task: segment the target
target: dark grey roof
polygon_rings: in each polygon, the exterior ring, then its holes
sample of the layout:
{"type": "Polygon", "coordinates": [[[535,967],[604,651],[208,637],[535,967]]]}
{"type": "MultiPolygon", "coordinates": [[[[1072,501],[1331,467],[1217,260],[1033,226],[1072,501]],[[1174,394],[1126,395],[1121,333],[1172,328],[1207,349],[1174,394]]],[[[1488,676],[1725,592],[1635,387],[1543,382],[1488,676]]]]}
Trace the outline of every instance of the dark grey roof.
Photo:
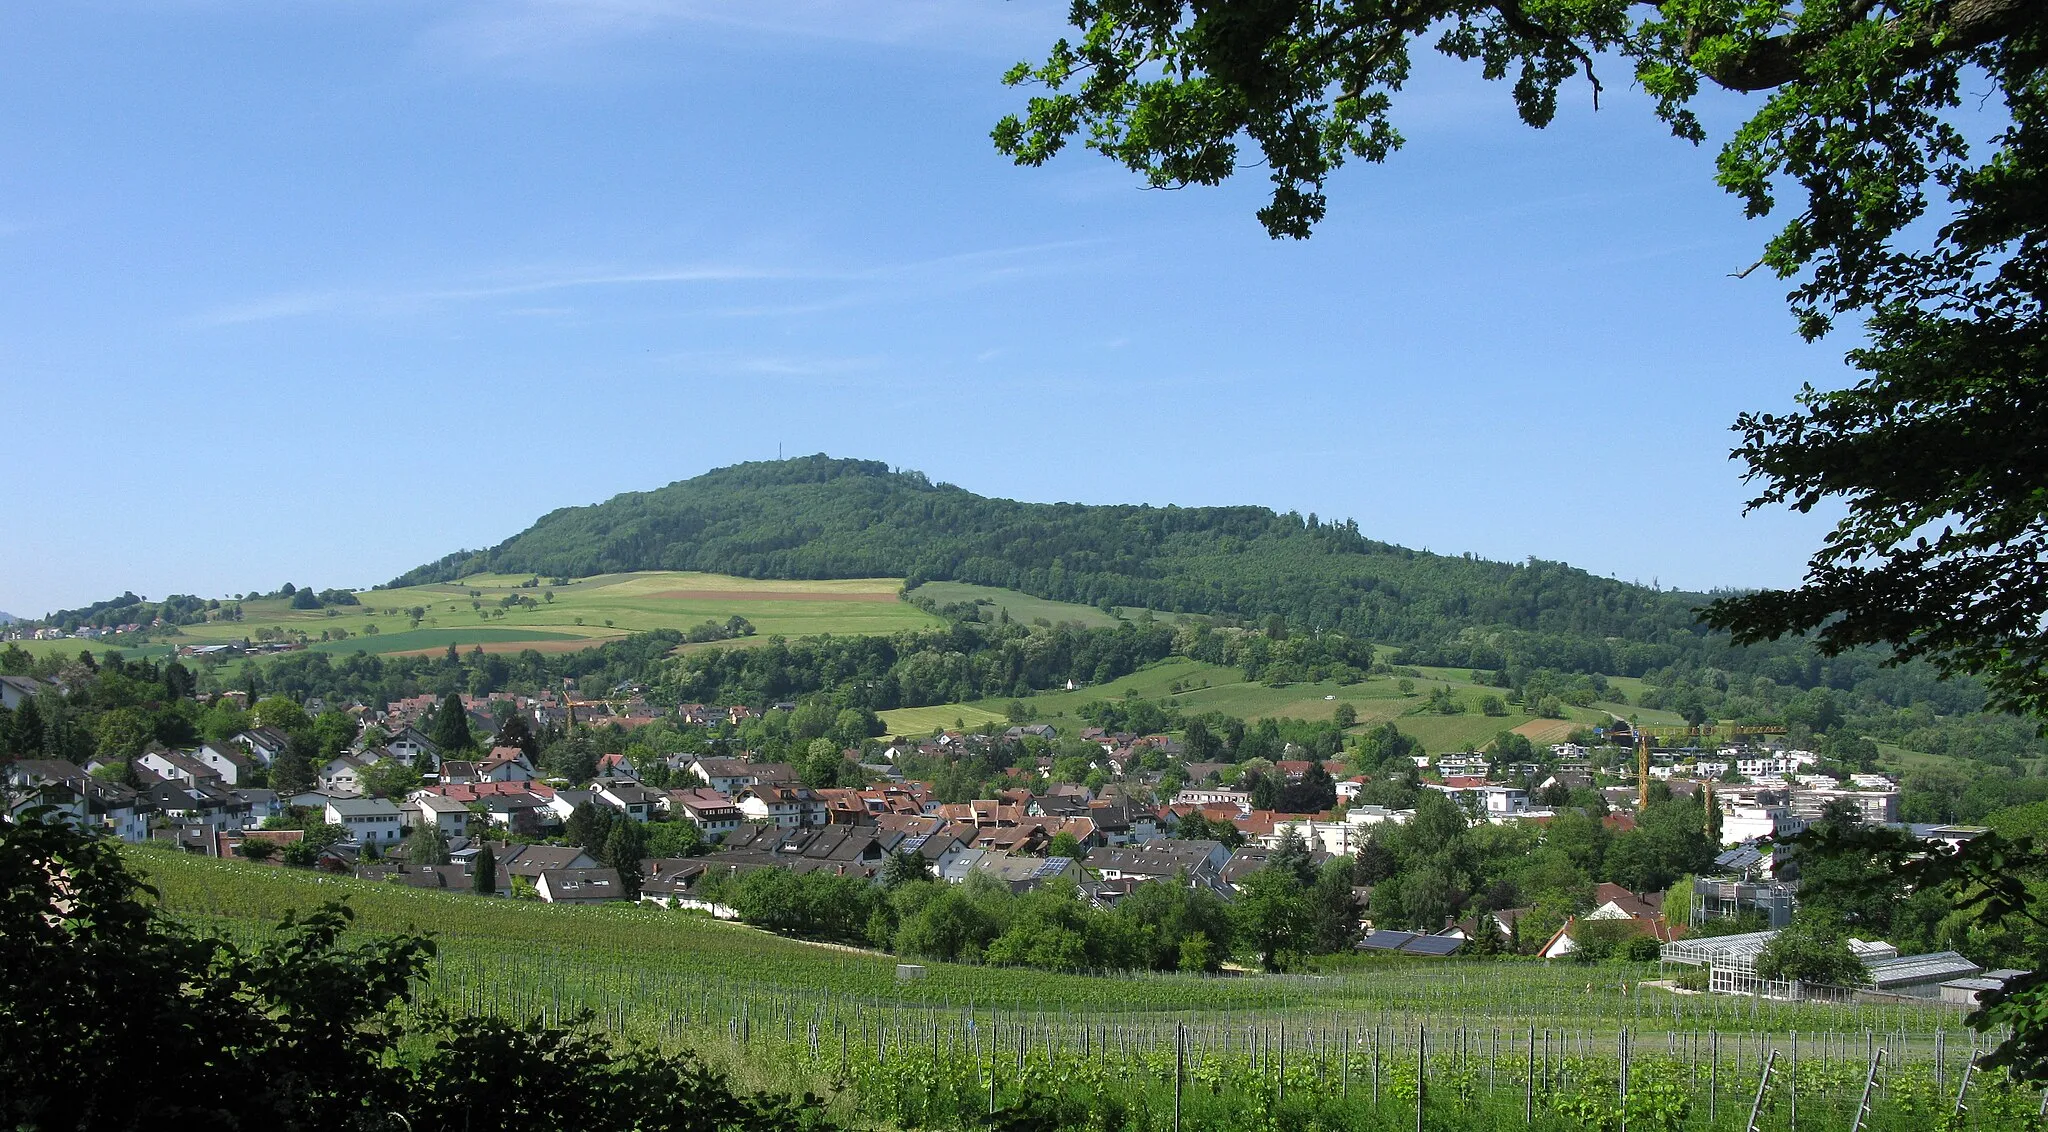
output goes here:
{"type": "Polygon", "coordinates": [[[1460,937],[1428,935],[1418,935],[1408,941],[1399,949],[1406,954],[1447,956],[1458,950],[1466,941],[1460,937]]]}
{"type": "Polygon", "coordinates": [[[1372,930],[1356,944],[1358,950],[1397,951],[1406,943],[1415,937],[1415,933],[1389,930],[1372,930]]]}

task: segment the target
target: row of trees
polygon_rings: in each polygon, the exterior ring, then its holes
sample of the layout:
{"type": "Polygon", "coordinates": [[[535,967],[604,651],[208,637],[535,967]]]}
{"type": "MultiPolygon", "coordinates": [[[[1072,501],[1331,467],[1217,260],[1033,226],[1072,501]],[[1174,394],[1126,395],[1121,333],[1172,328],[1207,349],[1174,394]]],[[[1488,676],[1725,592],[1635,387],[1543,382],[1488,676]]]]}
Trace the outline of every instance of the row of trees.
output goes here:
{"type": "Polygon", "coordinates": [[[1167,880],[1142,885],[1107,911],[1089,902],[1073,879],[1055,878],[1023,894],[979,872],[957,885],[932,880],[914,854],[888,860],[879,885],[860,877],[763,869],[707,882],[703,894],[732,906],[749,923],[788,934],[884,947],[909,957],[956,962],[1030,966],[1050,970],[1149,970],[1215,971],[1238,954],[1275,970],[1294,957],[1348,946],[1356,921],[1347,863],[1315,871],[1300,849],[1244,881],[1237,901],[1227,903],[1207,888],[1167,880]]]}

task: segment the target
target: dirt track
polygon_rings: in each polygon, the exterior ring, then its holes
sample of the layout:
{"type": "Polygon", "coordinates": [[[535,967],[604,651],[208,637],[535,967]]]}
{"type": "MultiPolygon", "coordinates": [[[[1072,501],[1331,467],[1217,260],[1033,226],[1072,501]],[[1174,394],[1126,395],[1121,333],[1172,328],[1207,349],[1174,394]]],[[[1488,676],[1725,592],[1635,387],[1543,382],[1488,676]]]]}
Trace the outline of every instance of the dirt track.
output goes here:
{"type": "Polygon", "coordinates": [[[669,590],[641,596],[660,599],[735,602],[758,601],[795,601],[892,603],[899,600],[894,592],[799,591],[753,590],[725,591],[669,590]]]}

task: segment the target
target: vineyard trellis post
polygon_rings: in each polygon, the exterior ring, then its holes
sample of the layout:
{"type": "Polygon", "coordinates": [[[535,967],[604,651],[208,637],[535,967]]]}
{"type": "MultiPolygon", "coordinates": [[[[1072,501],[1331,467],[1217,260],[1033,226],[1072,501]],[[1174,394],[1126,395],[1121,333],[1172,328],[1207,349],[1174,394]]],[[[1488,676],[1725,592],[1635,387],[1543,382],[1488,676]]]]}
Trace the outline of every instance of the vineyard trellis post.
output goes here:
{"type": "Polygon", "coordinates": [[[1882,1050],[1877,1050],[1872,1053],[1857,1110],[1849,1132],[1862,1132],[1863,1125],[1871,1110],[1871,1101],[1882,1055],[1882,1050]]]}
{"type": "Polygon", "coordinates": [[[1533,1124],[1533,1101],[1535,1070],[1535,1029],[1532,1025],[1528,1030],[1525,1064],[1525,1124],[1533,1124]]]}
{"type": "Polygon", "coordinates": [[[1619,1106],[1619,1132],[1627,1132],[1627,1109],[1630,1055],[1629,1030],[1627,1026],[1622,1026],[1619,1033],[1617,1055],[1618,1068],[1617,1077],[1617,1095],[1619,1106]]]}
{"type": "Polygon", "coordinates": [[[1425,1067],[1426,1063],[1427,1029],[1423,1026],[1417,1026],[1417,1039],[1416,1096],[1415,1128],[1417,1132],[1424,1132],[1424,1114],[1426,1083],[1425,1067]]]}
{"type": "Polygon", "coordinates": [[[1185,1055],[1186,1047],[1184,1026],[1176,1021],[1175,1040],[1175,1065],[1173,1127],[1174,1132],[1180,1132],[1181,1124],[1183,1084],[1185,1076],[1185,1055]]]}
{"type": "Polygon", "coordinates": [[[1278,1026],[1279,1049],[1278,1054],[1277,1071],[1275,1075],[1276,1085],[1276,1103],[1284,1103],[1286,1092],[1285,1074],[1286,1064],[1286,1025],[1283,1020],[1278,1026]]]}
{"type": "Polygon", "coordinates": [[[1796,1132],[1798,1115],[1798,1031],[1794,1029],[1789,1032],[1790,1055],[1789,1060],[1789,1108],[1788,1112],[1789,1132],[1796,1132]]]}
{"type": "Polygon", "coordinates": [[[1750,1114],[1745,1126],[1745,1132],[1758,1132],[1757,1124],[1761,1111],[1761,1107],[1767,1091],[1777,1056],[1777,1050],[1774,1048],[1769,1050],[1761,1070],[1756,1094],[1750,1114]]]}

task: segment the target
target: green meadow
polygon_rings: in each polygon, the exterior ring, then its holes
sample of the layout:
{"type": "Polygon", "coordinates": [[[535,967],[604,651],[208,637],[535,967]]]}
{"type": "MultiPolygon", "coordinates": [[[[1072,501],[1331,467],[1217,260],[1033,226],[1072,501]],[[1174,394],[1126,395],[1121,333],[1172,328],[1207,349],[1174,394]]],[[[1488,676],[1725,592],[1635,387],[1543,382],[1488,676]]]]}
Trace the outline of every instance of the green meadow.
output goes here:
{"type": "MultiPolygon", "coordinates": [[[[1178,657],[1168,659],[1103,685],[1041,693],[1022,700],[1042,722],[1078,721],[1078,709],[1088,702],[1131,695],[1172,703],[1188,714],[1213,711],[1245,719],[1274,718],[1330,720],[1340,703],[1350,703],[1357,715],[1359,729],[1391,721],[1435,752],[1466,750],[1490,741],[1501,731],[1521,728],[1537,742],[1559,741],[1573,726],[1606,724],[1610,716],[1596,708],[1566,707],[1566,720],[1546,720],[1509,705],[1507,716],[1485,716],[1481,700],[1500,691],[1471,683],[1468,672],[1432,668],[1409,680],[1413,690],[1403,693],[1398,677],[1376,677],[1348,686],[1329,681],[1272,686],[1246,680],[1242,670],[1178,657]],[[1451,716],[1427,709],[1427,698],[1437,687],[1446,687],[1466,711],[1451,716]]],[[[880,714],[892,735],[921,735],[963,719],[970,728],[987,719],[1007,719],[1008,699],[904,709],[880,714]]]]}
{"type": "MultiPolygon", "coordinates": [[[[637,572],[527,585],[532,576],[478,575],[450,583],[357,592],[358,605],[299,611],[284,597],[241,601],[242,619],[186,626],[167,643],[122,651],[131,655],[160,654],[177,645],[305,635],[313,648],[325,652],[391,654],[480,646],[489,651],[572,651],[645,630],[687,628],[740,615],[755,627],[757,640],[773,636],[882,634],[941,625],[940,620],[899,599],[900,579],[772,581],[688,572],[637,572]]],[[[34,651],[69,652],[101,644],[70,640],[26,643],[34,651]]]]}
{"type": "Polygon", "coordinates": [[[1058,625],[1065,623],[1078,624],[1085,628],[1111,627],[1149,612],[1155,619],[1172,624],[1202,620],[1193,616],[1128,607],[1119,607],[1115,616],[1093,606],[1041,598],[1010,589],[957,582],[926,582],[915,591],[917,596],[931,599],[940,606],[959,603],[970,603],[1006,611],[1012,621],[1028,624],[1058,625]]]}

